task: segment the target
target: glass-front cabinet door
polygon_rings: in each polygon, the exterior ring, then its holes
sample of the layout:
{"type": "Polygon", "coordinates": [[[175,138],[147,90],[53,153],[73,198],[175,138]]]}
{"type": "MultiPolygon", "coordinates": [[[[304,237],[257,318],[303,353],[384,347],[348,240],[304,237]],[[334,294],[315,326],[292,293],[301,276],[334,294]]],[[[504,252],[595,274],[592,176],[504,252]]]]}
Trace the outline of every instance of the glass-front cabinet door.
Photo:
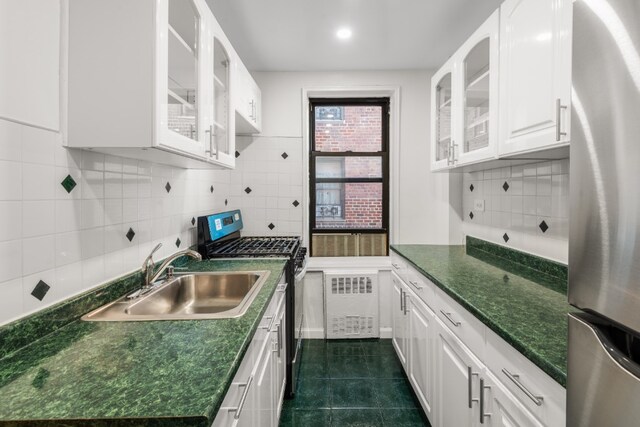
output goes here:
{"type": "Polygon", "coordinates": [[[432,170],[439,170],[446,169],[452,165],[452,153],[454,141],[453,136],[453,107],[455,106],[453,84],[453,68],[454,64],[450,60],[432,79],[432,142],[431,146],[432,170]]]}
{"type": "Polygon", "coordinates": [[[230,126],[230,64],[230,56],[220,40],[214,37],[213,52],[213,57],[214,61],[213,66],[213,124],[211,129],[212,133],[212,146],[208,148],[212,157],[220,158],[220,155],[230,155],[231,151],[231,139],[229,134],[230,126]]]}
{"type": "Polygon", "coordinates": [[[498,70],[498,38],[499,26],[498,11],[495,12],[467,41],[459,50],[460,72],[458,77],[461,82],[461,110],[457,113],[462,115],[458,125],[462,127],[460,134],[461,138],[460,144],[454,148],[455,164],[457,166],[495,158],[497,151],[497,118],[498,82],[497,78],[498,70]]]}
{"type": "Polygon", "coordinates": [[[205,137],[203,130],[201,95],[203,91],[202,79],[204,51],[202,41],[204,18],[200,8],[207,5],[199,0],[160,0],[159,7],[162,11],[166,11],[166,18],[159,22],[166,22],[166,27],[159,30],[158,67],[158,89],[160,116],[158,138],[160,145],[173,151],[179,151],[193,156],[204,157],[205,137]]]}

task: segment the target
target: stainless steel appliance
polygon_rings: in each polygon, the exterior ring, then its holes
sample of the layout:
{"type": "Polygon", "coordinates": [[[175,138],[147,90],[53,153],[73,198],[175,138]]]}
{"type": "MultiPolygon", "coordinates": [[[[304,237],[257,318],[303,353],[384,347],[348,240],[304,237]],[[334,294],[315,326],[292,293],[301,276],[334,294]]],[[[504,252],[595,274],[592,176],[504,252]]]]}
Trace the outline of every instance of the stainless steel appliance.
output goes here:
{"type": "Polygon", "coordinates": [[[198,252],[205,258],[283,258],[288,260],[285,269],[285,277],[287,284],[285,315],[286,321],[287,365],[285,395],[290,398],[295,394],[296,385],[302,348],[302,331],[304,322],[303,305],[303,289],[302,282],[306,269],[307,249],[302,246],[301,238],[297,236],[255,237],[242,237],[240,233],[243,227],[241,210],[236,210],[198,217],[198,252]]]}
{"type": "Polygon", "coordinates": [[[587,313],[569,316],[569,338],[567,404],[567,426],[640,426],[640,296],[640,0],[575,0],[573,6],[573,64],[571,170],[571,210],[569,256],[569,302],[587,313]]]}

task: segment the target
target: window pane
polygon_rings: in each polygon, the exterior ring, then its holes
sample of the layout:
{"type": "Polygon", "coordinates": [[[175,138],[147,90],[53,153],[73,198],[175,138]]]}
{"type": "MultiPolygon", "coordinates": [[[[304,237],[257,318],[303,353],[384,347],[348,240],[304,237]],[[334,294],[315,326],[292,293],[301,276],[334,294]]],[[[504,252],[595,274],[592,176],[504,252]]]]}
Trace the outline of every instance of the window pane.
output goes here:
{"type": "Polygon", "coordinates": [[[315,150],[327,152],[342,152],[346,151],[359,152],[375,152],[382,151],[382,106],[315,106],[315,150]]]}
{"type": "Polygon", "coordinates": [[[378,157],[316,157],[316,178],[382,178],[382,158],[378,157]]]}
{"type": "Polygon", "coordinates": [[[321,229],[382,229],[382,214],[383,208],[382,204],[383,188],[382,183],[319,183],[316,187],[316,228],[321,229]]]}

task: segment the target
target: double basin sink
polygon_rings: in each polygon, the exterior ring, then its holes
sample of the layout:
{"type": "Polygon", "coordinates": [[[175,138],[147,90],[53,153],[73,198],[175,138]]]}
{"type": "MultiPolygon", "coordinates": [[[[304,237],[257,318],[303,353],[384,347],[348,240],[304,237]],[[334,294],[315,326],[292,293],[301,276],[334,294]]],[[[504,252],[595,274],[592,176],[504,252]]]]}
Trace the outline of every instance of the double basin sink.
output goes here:
{"type": "Polygon", "coordinates": [[[270,275],[268,271],[255,271],[253,272],[202,272],[181,274],[154,285],[153,289],[144,295],[134,298],[126,296],[103,306],[83,316],[82,321],[130,321],[220,319],[240,317],[245,313],[270,275]]]}

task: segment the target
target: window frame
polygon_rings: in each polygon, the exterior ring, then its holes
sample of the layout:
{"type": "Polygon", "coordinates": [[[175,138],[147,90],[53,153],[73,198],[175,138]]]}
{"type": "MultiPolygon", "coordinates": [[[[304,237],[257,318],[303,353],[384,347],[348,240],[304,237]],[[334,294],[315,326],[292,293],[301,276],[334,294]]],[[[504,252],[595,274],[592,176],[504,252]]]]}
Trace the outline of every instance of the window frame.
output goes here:
{"type": "MultiPolygon", "coordinates": [[[[309,223],[309,233],[310,238],[315,234],[387,234],[386,252],[389,253],[389,228],[390,198],[389,193],[390,183],[389,150],[390,128],[390,97],[366,97],[364,98],[309,98],[309,131],[310,135],[309,154],[309,190],[310,194],[309,223]],[[347,107],[358,106],[381,106],[381,151],[373,152],[358,152],[350,151],[330,152],[316,151],[315,129],[316,127],[315,108],[325,106],[347,107]],[[382,228],[316,228],[316,196],[317,184],[325,183],[382,183],[382,228]],[[317,157],[376,157],[382,159],[382,178],[316,178],[316,161],[317,157]]],[[[322,122],[327,120],[318,120],[322,122]]]]}

